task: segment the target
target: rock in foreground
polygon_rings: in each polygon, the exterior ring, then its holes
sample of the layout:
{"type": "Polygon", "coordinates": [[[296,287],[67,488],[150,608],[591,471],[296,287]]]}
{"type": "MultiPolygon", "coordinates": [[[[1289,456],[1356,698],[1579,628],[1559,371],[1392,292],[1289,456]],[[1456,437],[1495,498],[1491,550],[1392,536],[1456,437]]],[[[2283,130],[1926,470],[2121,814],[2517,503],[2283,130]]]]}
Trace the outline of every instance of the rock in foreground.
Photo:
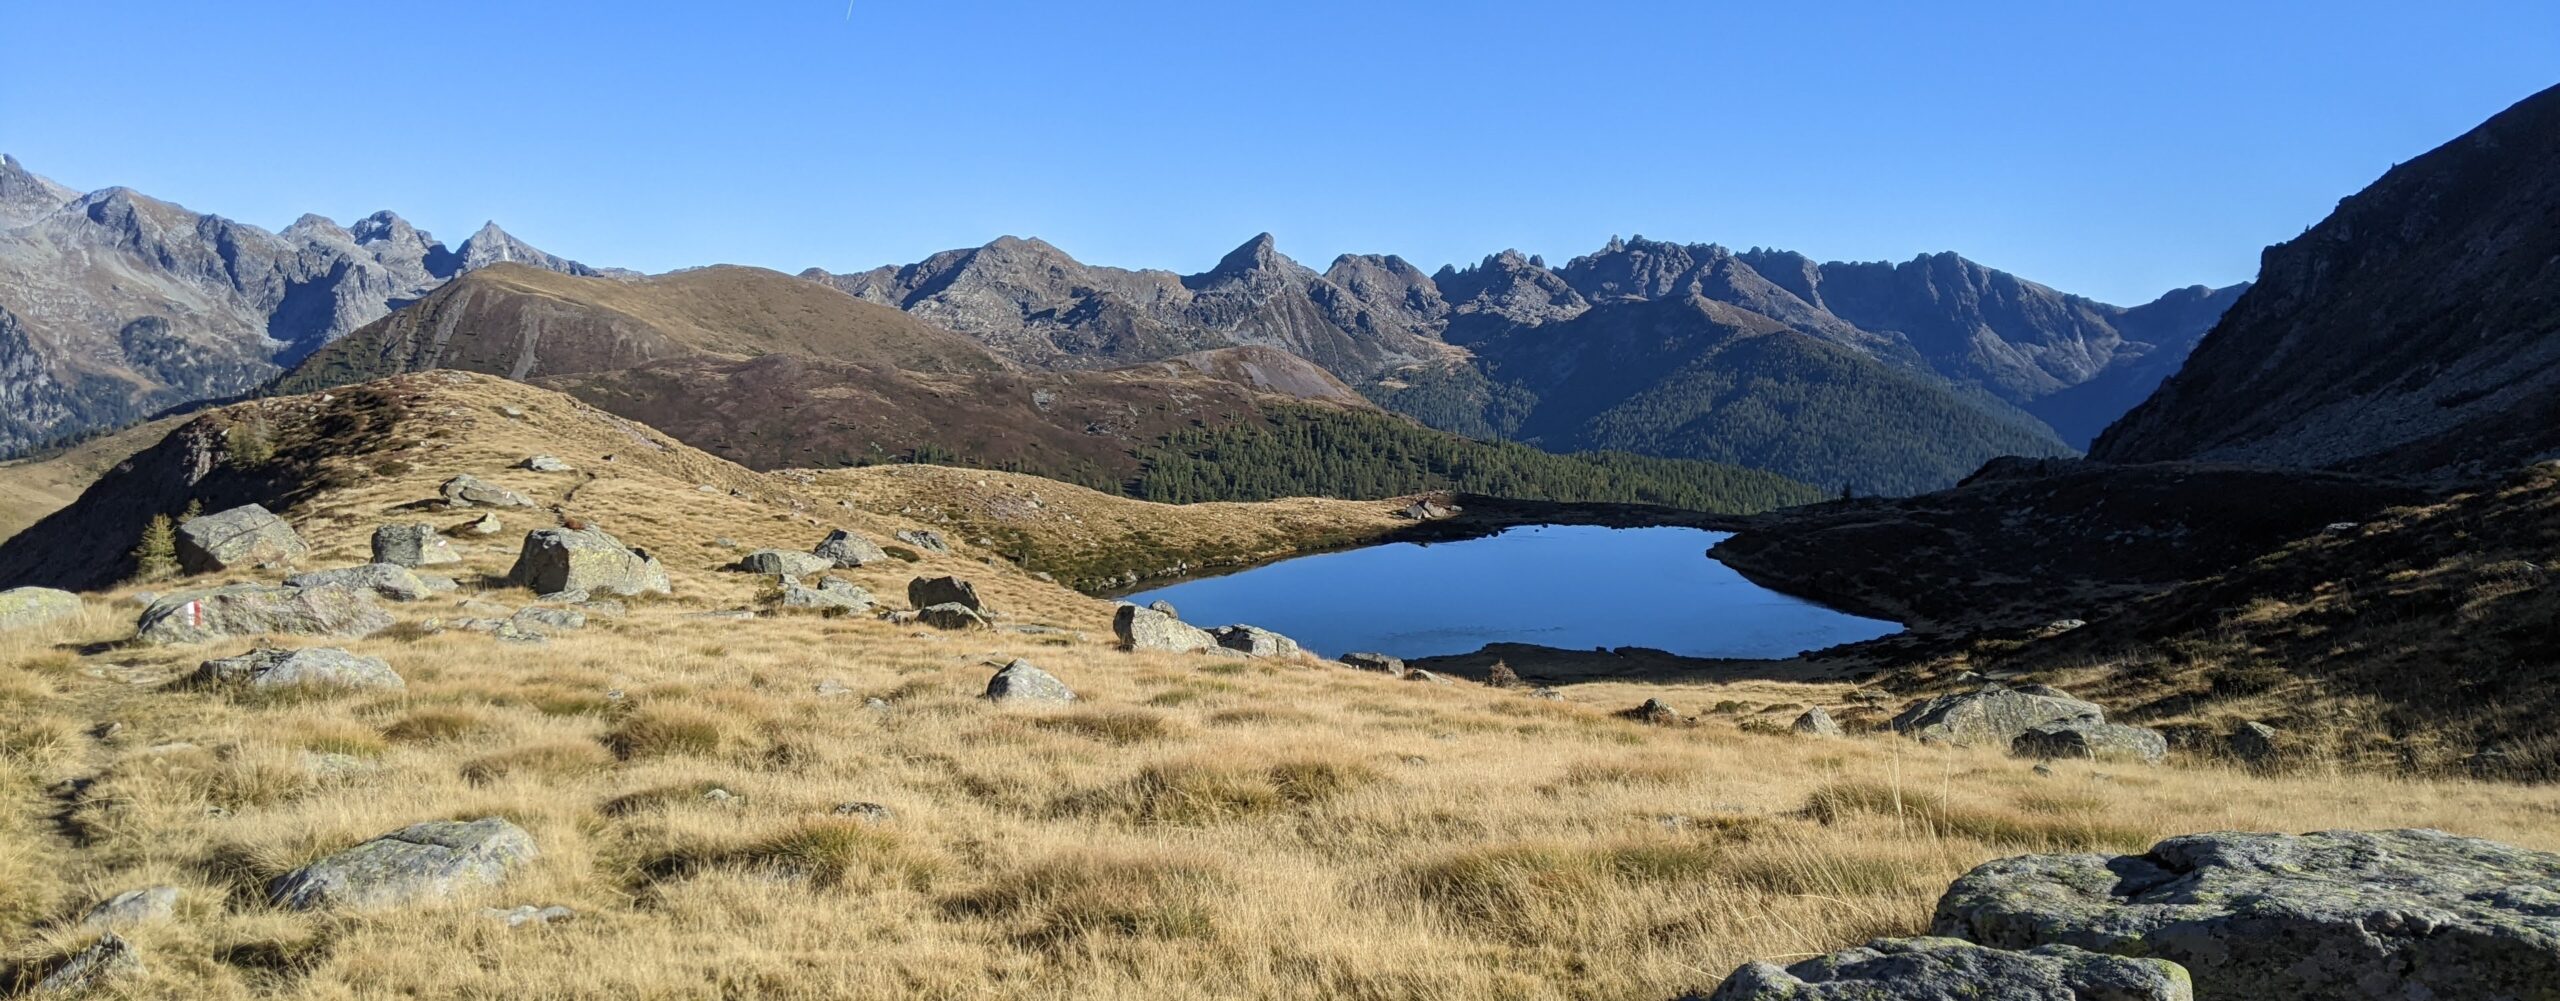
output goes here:
{"type": "Polygon", "coordinates": [[[82,599],[70,592],[40,587],[19,587],[0,592],[0,631],[29,628],[78,615],[83,608],[82,599]]]}
{"type": "Polygon", "coordinates": [[[372,535],[370,544],[373,563],[390,564],[411,568],[458,563],[463,558],[433,526],[421,522],[380,525],[372,535]]]}
{"type": "Polygon", "coordinates": [[[206,661],[199,668],[193,681],[204,686],[245,685],[254,689],[274,689],[296,687],[331,687],[353,689],[401,689],[406,681],[384,661],[327,647],[289,650],[260,650],[239,656],[206,661]]]}
{"type": "Polygon", "coordinates": [[[868,539],[845,530],[839,529],[833,531],[812,550],[813,554],[828,559],[837,568],[857,568],[861,566],[885,561],[889,558],[882,547],[868,539]]]}
{"type": "Polygon", "coordinates": [[[381,836],[277,878],[267,890],[276,904],[298,910],[338,907],[370,909],[436,901],[469,889],[498,884],[516,867],[536,856],[536,847],[529,833],[504,819],[493,817],[469,822],[439,821],[416,824],[381,836]]]}
{"type": "Polygon", "coordinates": [[[835,567],[835,560],[818,554],[771,549],[761,549],[749,553],[739,559],[735,567],[741,571],[758,574],[800,576],[818,573],[835,567]]]}
{"type": "Polygon", "coordinates": [[[1300,652],[1300,645],[1287,636],[1254,626],[1240,624],[1216,628],[1210,632],[1221,647],[1253,657],[1292,657],[1300,652]]]}
{"type": "Polygon", "coordinates": [[[671,594],[673,589],[661,564],[645,551],[627,546],[601,528],[554,528],[528,532],[518,559],[508,575],[511,582],[540,594],[582,591],[593,594],[606,593],[627,597],[646,593],[671,594]]]}
{"type": "Polygon", "coordinates": [[[1000,705],[1023,704],[1063,704],[1075,701],[1079,696],[1058,678],[1024,660],[1015,659],[991,678],[984,693],[985,698],[1000,705]]]}
{"type": "Polygon", "coordinates": [[[2106,760],[2129,760],[2157,764],[2165,758],[2168,748],[2165,736],[2156,730],[2117,724],[2068,721],[2040,725],[2018,736],[2011,744],[2014,755],[2042,758],[2080,758],[2106,760]]]}
{"type": "Polygon", "coordinates": [[[393,625],[393,619],[376,604],[371,591],[348,586],[286,587],[252,584],[241,584],[177,592],[161,597],[147,608],[138,622],[138,637],[146,643],[163,644],[200,642],[220,638],[277,634],[367,636],[393,625]]]}
{"type": "Polygon", "coordinates": [[[2376,832],[2333,831],[2304,835],[2221,833],[2168,838],[2143,856],[2026,855],[1984,864],[1958,880],[1937,905],[1935,931],[2005,948],[2063,945],[2173,960],[2193,973],[2198,997],[2210,1001],[2304,998],[2405,1001],[2414,998],[2548,999],[2560,996],[2560,856],[2426,829],[2376,832]]]}
{"type": "Polygon", "coordinates": [[[2194,997],[2185,972],[2172,963],[2154,959],[2128,959],[2057,946],[2016,953],[1943,937],[1878,941],[1783,968],[1759,961],[1739,968],[1709,997],[1709,1001],[2191,1001],[2194,997]]]}
{"type": "Polygon", "coordinates": [[[437,589],[407,567],[389,563],[374,563],[353,567],[300,573],[287,578],[285,584],[295,587],[311,587],[341,585],[368,590],[381,597],[397,601],[420,601],[432,596],[437,589]]]}

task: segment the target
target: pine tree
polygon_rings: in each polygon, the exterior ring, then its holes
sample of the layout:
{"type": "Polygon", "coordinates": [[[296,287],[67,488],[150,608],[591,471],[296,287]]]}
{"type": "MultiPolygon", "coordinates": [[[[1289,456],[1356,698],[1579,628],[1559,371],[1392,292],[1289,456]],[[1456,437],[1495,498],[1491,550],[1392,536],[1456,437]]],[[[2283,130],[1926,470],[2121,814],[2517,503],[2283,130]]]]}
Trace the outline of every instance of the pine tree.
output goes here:
{"type": "Polygon", "coordinates": [[[179,570],[175,548],[175,534],[171,519],[166,514],[154,516],[146,525],[139,543],[132,554],[136,567],[134,579],[138,581],[158,580],[174,576],[179,570]]]}

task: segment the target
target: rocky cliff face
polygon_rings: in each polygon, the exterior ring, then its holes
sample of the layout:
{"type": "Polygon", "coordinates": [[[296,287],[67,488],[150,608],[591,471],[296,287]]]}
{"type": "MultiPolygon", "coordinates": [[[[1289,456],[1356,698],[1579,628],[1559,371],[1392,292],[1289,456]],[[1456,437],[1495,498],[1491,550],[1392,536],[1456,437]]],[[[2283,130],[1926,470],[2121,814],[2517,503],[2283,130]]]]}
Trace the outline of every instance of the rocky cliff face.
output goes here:
{"type": "Polygon", "coordinates": [[[594,270],[532,249],[491,225],[453,251],[388,211],[343,227],[320,216],[306,216],[276,233],[113,187],[82,196],[30,172],[15,158],[0,158],[0,308],[13,317],[0,337],[0,399],[12,404],[0,418],[0,456],[180,404],[246,392],[318,347],[421,296],[465,270],[506,259],[579,274],[594,270]]]}
{"type": "Polygon", "coordinates": [[[2458,477],[2560,454],[2560,172],[2560,87],[2531,96],[2463,136],[2394,169],[2300,237],[2265,251],[2259,282],[2235,303],[2175,376],[2096,441],[2093,457],[2126,462],[2189,458],[2458,477]]]}

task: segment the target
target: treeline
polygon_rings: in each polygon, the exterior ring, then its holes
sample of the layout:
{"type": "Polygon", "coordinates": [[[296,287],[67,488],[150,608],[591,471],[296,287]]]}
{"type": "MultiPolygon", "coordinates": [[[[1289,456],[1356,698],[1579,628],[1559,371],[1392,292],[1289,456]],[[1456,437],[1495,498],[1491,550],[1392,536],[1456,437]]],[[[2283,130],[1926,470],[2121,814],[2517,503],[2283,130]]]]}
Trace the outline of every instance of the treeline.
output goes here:
{"type": "Polygon", "coordinates": [[[1753,512],[1824,499],[1822,490],[1775,474],[1715,463],[1608,452],[1557,454],[1514,443],[1476,441],[1424,428],[1394,416],[1310,407],[1275,407],[1262,418],[1219,429],[1194,429],[1176,433],[1145,457],[1145,467],[1126,492],[1141,499],[1177,503],[1213,500],[1260,500],[1291,496],[1375,498],[1445,489],[1521,499],[1644,503],[1718,512],[1753,512]]]}

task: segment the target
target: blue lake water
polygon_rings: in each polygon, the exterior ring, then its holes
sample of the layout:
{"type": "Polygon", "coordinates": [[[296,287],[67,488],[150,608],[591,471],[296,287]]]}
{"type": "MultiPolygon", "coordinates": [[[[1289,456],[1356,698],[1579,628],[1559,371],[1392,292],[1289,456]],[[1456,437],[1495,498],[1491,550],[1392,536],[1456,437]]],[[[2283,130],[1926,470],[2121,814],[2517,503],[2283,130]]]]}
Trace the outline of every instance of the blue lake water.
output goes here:
{"type": "Polygon", "coordinates": [[[1127,597],[1132,602],[1170,601],[1185,621],[1203,627],[1246,622],[1288,635],[1323,656],[1372,650],[1407,658],[1471,653],[1493,642],[1525,643],[1565,649],[1635,646],[1700,657],[1770,658],[1898,633],[1897,623],[1853,616],[1761,588],[1704,553],[1728,534],[1676,527],[1624,529],[1553,525],[1515,528],[1481,539],[1429,544],[1397,543],[1289,559],[1222,576],[1184,581],[1127,597]]]}

